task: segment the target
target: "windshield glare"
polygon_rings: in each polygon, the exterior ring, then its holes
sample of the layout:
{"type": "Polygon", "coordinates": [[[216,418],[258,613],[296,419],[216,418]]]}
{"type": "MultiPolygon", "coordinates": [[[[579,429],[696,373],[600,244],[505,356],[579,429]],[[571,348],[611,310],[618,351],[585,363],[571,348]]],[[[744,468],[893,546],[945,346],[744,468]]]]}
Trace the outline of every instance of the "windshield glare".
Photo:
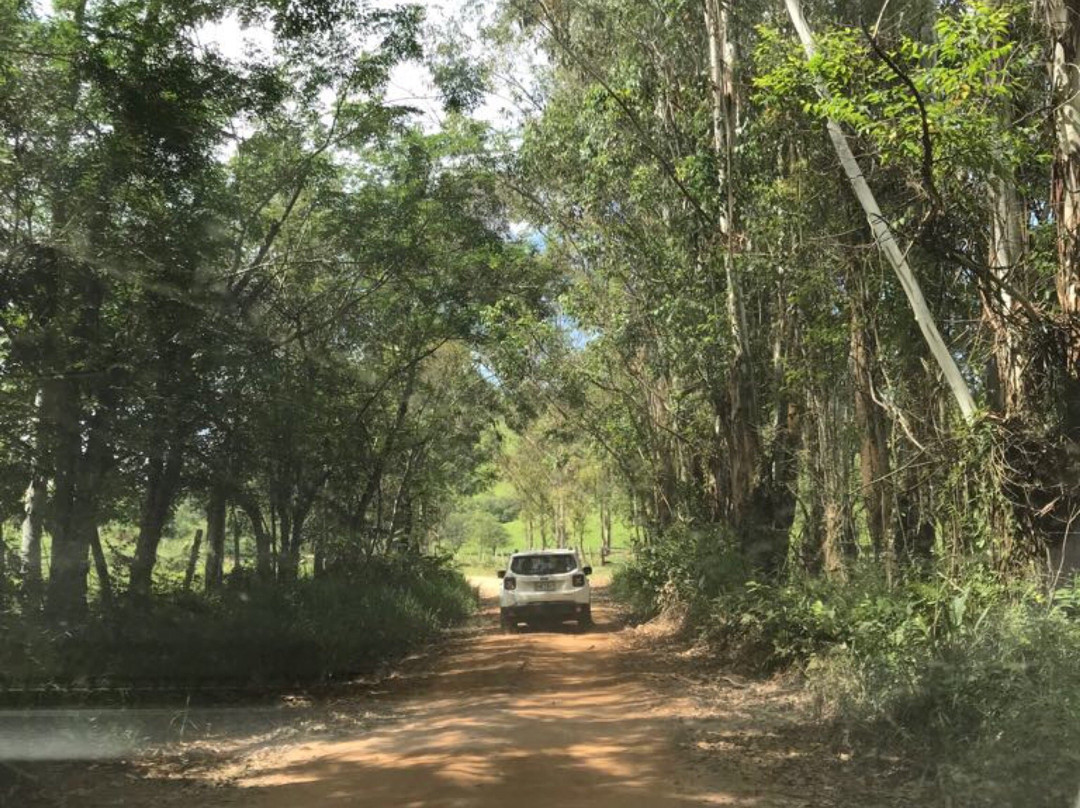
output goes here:
{"type": "Polygon", "coordinates": [[[571,554],[561,554],[557,555],[530,555],[514,557],[511,562],[511,571],[520,575],[546,575],[566,573],[575,569],[577,565],[575,556],[571,554]]]}

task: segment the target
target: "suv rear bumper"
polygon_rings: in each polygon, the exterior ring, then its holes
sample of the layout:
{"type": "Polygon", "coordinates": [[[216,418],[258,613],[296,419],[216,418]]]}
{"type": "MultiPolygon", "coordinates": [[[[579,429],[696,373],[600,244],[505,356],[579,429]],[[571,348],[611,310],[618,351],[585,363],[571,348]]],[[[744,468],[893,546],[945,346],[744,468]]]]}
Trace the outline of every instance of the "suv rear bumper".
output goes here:
{"type": "Polygon", "coordinates": [[[589,613],[590,609],[590,604],[586,602],[562,601],[539,601],[500,608],[500,615],[505,619],[524,620],[541,617],[572,617],[589,613]]]}

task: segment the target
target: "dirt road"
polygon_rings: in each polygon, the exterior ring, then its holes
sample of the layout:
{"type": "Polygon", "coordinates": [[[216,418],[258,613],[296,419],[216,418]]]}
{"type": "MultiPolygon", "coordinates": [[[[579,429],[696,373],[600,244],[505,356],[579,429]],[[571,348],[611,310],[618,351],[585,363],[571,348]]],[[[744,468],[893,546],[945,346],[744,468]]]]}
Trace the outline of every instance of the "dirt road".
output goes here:
{"type": "Polygon", "coordinates": [[[612,652],[616,637],[609,612],[599,608],[597,629],[589,633],[573,633],[573,629],[530,631],[510,636],[489,630],[451,650],[431,676],[409,682],[397,695],[399,720],[364,737],[296,747],[238,777],[235,784],[246,792],[242,804],[262,808],[291,808],[304,805],[401,806],[458,808],[502,805],[613,808],[683,806],[697,803],[680,789],[670,721],[659,698],[632,675],[616,671],[612,652]]]}
{"type": "MultiPolygon", "coordinates": [[[[705,805],[756,806],[840,804],[820,797],[836,792],[833,780],[807,783],[806,762],[794,758],[789,739],[763,728],[763,714],[706,717],[670,668],[661,675],[632,662],[650,658],[637,633],[621,627],[610,608],[595,606],[596,628],[582,634],[571,627],[499,633],[491,598],[481,625],[451,640],[436,661],[408,666],[366,701],[335,706],[337,713],[370,712],[375,718],[364,726],[306,731],[186,745],[135,763],[53,764],[28,770],[42,784],[34,805],[141,808],[181,805],[298,808],[329,806],[396,808],[476,808],[511,805],[521,808],[674,808],[705,805]],[[625,654],[628,636],[638,637],[638,652],[625,654]]],[[[872,803],[855,794],[852,806],[872,803]]],[[[493,581],[483,582],[490,597],[493,581]]]]}

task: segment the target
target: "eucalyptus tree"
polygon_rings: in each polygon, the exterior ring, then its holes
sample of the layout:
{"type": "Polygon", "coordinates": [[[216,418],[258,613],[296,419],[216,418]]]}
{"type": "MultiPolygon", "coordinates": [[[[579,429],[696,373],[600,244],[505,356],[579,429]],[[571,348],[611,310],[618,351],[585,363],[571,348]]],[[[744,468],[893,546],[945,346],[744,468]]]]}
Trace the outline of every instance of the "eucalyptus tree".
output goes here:
{"type": "MultiPolygon", "coordinates": [[[[1009,7],[974,4],[955,9],[923,5],[808,7],[817,28],[811,36],[795,8],[803,40],[815,47],[808,62],[782,5],[679,2],[652,4],[587,0],[572,3],[508,2],[507,13],[549,56],[542,110],[526,123],[517,171],[508,178],[528,216],[544,231],[547,254],[571,282],[559,301],[567,321],[590,338],[578,351],[546,350],[532,369],[549,379],[543,390],[597,437],[659,532],[676,519],[729,525],[751,559],[773,570],[788,557],[788,538],[797,523],[806,557],[840,575],[848,555],[866,549],[892,565],[897,546],[911,554],[930,552],[937,537],[969,547],[972,525],[959,506],[961,486],[946,461],[923,463],[926,454],[963,444],[969,483],[984,460],[998,471],[981,485],[997,564],[1009,555],[1021,519],[1052,502],[1029,486],[1050,455],[1034,445],[1070,402],[1053,398],[1063,374],[1053,346],[1065,332],[1047,299],[1045,229],[1052,206],[1037,193],[1049,147],[1038,111],[1047,94],[1035,26],[1009,7]],[[1011,438],[978,420],[988,407],[1028,427],[1011,438]],[[900,276],[886,278],[870,247],[877,240],[900,276]],[[943,388],[951,391],[971,429],[941,406],[943,388]],[[830,127],[842,161],[823,137],[830,127]]],[[[1068,52],[1067,31],[1057,22],[1057,50],[1068,52]]]]}

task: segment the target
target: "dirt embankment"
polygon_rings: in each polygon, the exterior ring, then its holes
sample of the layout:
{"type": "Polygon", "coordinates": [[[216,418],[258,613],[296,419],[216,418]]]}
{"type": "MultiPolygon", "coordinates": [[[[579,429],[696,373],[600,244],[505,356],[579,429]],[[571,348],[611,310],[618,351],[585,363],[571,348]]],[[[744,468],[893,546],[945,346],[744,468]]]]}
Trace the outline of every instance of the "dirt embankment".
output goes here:
{"type": "Polygon", "coordinates": [[[12,762],[7,769],[9,805],[146,808],[179,805],[291,808],[322,805],[428,808],[480,808],[512,804],[521,808],[670,808],[705,805],[759,806],[910,805],[911,795],[901,796],[879,766],[864,777],[822,732],[806,722],[802,700],[778,685],[749,684],[705,672],[658,628],[627,629],[603,603],[594,608],[596,628],[584,634],[569,626],[502,635],[495,627],[493,580],[479,582],[488,608],[478,624],[452,638],[433,660],[415,660],[399,673],[358,695],[274,714],[278,726],[222,730],[229,722],[192,721],[195,740],[147,751],[124,761],[66,762],[12,762]]]}

